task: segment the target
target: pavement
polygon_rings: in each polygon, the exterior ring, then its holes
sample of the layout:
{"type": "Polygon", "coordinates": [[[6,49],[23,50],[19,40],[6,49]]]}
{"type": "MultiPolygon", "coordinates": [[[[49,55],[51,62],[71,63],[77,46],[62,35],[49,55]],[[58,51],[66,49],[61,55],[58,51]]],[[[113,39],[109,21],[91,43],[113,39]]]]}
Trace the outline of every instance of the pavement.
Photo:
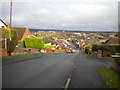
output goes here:
{"type": "Polygon", "coordinates": [[[101,77],[97,71],[98,68],[102,68],[106,66],[103,64],[109,60],[102,60],[104,61],[100,60],[102,59],[90,60],[80,51],[79,55],[76,60],[75,64],[75,68],[73,73],[71,77],[71,81],[69,87],[70,88],[108,88],[105,83],[101,78],[101,77]]]}
{"type": "Polygon", "coordinates": [[[45,54],[43,53],[38,53],[40,54],[36,54],[24,56],[20,56],[13,58],[6,58],[2,59],[2,65],[5,65],[19,62],[29,60],[36,58],[39,58],[43,56],[45,54]]]}

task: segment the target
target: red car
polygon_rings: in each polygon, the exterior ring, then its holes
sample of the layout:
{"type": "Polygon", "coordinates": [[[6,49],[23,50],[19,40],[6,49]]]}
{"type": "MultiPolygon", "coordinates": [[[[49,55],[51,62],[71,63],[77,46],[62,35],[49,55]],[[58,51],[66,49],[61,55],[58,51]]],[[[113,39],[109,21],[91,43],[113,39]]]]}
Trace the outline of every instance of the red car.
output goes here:
{"type": "Polygon", "coordinates": [[[67,50],[66,53],[72,53],[72,51],[71,50],[67,50]]]}

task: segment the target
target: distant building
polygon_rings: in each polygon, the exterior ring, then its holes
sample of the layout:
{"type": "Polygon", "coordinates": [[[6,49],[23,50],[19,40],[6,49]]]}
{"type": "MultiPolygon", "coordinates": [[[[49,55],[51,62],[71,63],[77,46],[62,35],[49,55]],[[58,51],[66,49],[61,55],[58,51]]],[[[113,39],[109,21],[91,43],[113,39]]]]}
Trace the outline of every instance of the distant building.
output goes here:
{"type": "Polygon", "coordinates": [[[120,41],[118,37],[113,37],[111,38],[105,42],[105,44],[116,45],[120,45],[120,41]]]}

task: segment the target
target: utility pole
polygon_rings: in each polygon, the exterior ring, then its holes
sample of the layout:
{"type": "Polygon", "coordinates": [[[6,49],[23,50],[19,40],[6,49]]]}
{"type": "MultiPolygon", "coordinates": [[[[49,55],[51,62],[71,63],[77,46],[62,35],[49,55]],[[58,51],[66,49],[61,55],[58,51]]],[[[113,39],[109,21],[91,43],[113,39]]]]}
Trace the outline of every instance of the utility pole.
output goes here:
{"type": "MultiPolygon", "coordinates": [[[[12,0],[10,0],[10,48],[12,44],[11,45],[12,41],[11,43],[12,39],[12,0]]],[[[9,57],[11,54],[11,50],[9,53],[9,57]]]]}
{"type": "MultiPolygon", "coordinates": [[[[12,0],[10,0],[10,29],[13,29],[12,28],[12,0]]],[[[11,37],[11,30],[10,31],[10,39],[11,37]]]]}

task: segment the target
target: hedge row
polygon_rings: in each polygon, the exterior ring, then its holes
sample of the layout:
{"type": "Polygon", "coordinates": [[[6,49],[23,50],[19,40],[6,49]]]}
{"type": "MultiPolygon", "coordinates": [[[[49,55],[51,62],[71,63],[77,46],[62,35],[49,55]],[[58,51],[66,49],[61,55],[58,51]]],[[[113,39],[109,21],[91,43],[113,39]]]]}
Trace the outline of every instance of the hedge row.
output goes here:
{"type": "Polygon", "coordinates": [[[113,45],[101,44],[103,45],[99,44],[93,44],[92,47],[92,51],[96,51],[100,50],[105,51],[110,51],[112,53],[110,54],[120,53],[120,45],[113,45]]]}
{"type": "Polygon", "coordinates": [[[50,49],[55,48],[56,50],[56,46],[50,45],[45,45],[45,40],[48,38],[44,37],[38,37],[40,38],[36,37],[38,38],[34,37],[28,37],[26,38],[24,39],[26,40],[20,40],[19,39],[18,44],[21,44],[23,47],[30,48],[45,49],[45,48],[50,49]]]}
{"type": "Polygon", "coordinates": [[[120,45],[112,45],[115,49],[117,53],[120,53],[120,45]]]}
{"type": "Polygon", "coordinates": [[[56,46],[50,45],[45,45],[44,49],[45,48],[50,49],[55,48],[56,50],[56,46]]]}
{"type": "Polygon", "coordinates": [[[8,37],[6,37],[8,41],[8,46],[7,44],[8,48],[7,51],[8,49],[8,53],[11,52],[13,52],[16,46],[17,40],[17,31],[15,29],[11,29],[5,28],[1,30],[5,31],[4,30],[6,31],[6,36],[8,37]],[[11,43],[9,39],[9,38],[11,37],[12,38],[11,43]]]}
{"type": "Polygon", "coordinates": [[[26,38],[25,39],[25,47],[28,48],[32,48],[43,49],[45,46],[44,41],[45,43],[45,38],[43,37],[35,38],[37,37],[28,37],[26,38]]]}

